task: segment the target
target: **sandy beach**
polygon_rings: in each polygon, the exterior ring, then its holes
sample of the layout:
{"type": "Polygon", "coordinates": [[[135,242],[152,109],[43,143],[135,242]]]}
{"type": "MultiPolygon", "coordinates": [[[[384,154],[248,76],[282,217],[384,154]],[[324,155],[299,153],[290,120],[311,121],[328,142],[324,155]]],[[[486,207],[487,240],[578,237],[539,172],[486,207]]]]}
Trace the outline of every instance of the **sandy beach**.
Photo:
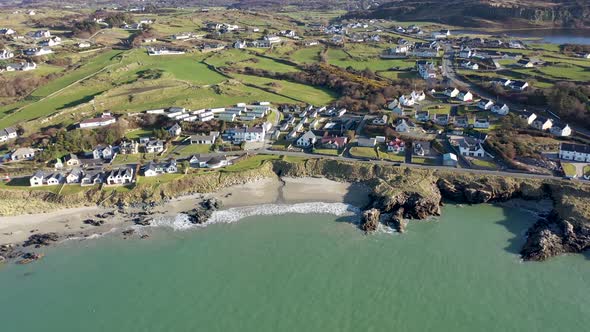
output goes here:
{"type": "MultiPolygon", "coordinates": [[[[215,193],[190,195],[174,199],[162,205],[157,206],[150,211],[153,217],[171,216],[195,208],[203,199],[214,198],[221,200],[225,208],[253,206],[265,204],[290,204],[312,202],[337,203],[346,203],[361,207],[367,204],[369,200],[369,190],[361,185],[333,181],[323,178],[267,178],[259,181],[225,188],[215,193]]],[[[130,218],[125,214],[141,212],[139,210],[127,209],[106,219],[104,224],[100,226],[86,225],[83,221],[89,219],[95,219],[97,215],[117,210],[98,207],[81,207],[40,214],[0,217],[0,244],[20,243],[26,240],[31,234],[55,232],[63,236],[69,235],[82,237],[107,232],[115,228],[125,229],[132,225],[130,218]]]]}

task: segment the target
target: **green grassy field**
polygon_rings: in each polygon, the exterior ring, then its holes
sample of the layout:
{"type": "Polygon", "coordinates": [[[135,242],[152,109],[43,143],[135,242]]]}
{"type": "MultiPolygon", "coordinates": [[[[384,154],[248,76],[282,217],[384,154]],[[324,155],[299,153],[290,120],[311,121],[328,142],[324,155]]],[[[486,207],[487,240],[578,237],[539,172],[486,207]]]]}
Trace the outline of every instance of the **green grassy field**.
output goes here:
{"type": "Polygon", "coordinates": [[[315,63],[320,61],[320,53],[322,49],[322,46],[314,46],[312,47],[302,48],[292,53],[289,57],[292,60],[298,63],[315,63]]]}
{"type": "Polygon", "coordinates": [[[281,157],[277,155],[255,155],[242,160],[234,164],[221,169],[222,172],[233,172],[246,170],[255,169],[261,166],[265,161],[270,160],[275,160],[281,157]]]}
{"type": "Polygon", "coordinates": [[[576,168],[573,164],[569,163],[563,163],[562,161],[561,165],[566,177],[576,177],[577,173],[576,168]]]}
{"type": "Polygon", "coordinates": [[[358,147],[352,147],[350,150],[350,154],[356,157],[371,158],[376,158],[378,157],[375,148],[369,147],[360,147],[356,146],[358,147]]]}
{"type": "Polygon", "coordinates": [[[316,149],[315,148],[314,153],[322,155],[328,155],[335,156],[339,155],[339,151],[335,149],[316,149]]]}

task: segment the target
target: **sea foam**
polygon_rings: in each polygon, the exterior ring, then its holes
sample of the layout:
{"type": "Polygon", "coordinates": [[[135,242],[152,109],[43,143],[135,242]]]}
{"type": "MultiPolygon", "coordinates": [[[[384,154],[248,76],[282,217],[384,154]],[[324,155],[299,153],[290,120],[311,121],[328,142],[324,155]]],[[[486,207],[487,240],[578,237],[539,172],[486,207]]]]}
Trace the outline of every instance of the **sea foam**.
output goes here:
{"type": "Polygon", "coordinates": [[[244,218],[255,216],[284,215],[287,214],[328,214],[340,217],[350,217],[352,222],[358,222],[360,214],[360,209],[348,204],[340,203],[331,203],[316,202],[312,203],[284,204],[270,204],[255,206],[230,208],[228,209],[215,211],[207,222],[200,224],[192,224],[189,220],[188,216],[184,214],[179,214],[172,218],[168,217],[155,218],[152,222],[150,226],[157,227],[168,227],[174,230],[181,231],[199,227],[204,227],[212,224],[225,223],[234,223],[244,218]]]}

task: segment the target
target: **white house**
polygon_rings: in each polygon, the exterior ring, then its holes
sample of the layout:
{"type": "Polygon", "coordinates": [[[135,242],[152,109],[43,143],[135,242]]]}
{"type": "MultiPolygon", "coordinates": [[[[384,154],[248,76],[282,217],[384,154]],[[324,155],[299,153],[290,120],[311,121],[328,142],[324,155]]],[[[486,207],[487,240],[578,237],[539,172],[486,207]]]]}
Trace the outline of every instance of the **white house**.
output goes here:
{"type": "Polygon", "coordinates": [[[190,140],[191,144],[204,144],[209,145],[214,144],[216,140],[219,136],[219,132],[215,132],[211,131],[209,135],[191,135],[190,140]]]}
{"type": "Polygon", "coordinates": [[[454,98],[458,96],[460,92],[458,89],[454,88],[452,89],[448,89],[444,91],[444,95],[445,95],[451,98],[454,98]]]}
{"type": "Polygon", "coordinates": [[[28,56],[40,56],[50,54],[54,53],[53,52],[52,50],[46,47],[41,47],[43,48],[30,48],[23,51],[24,54],[28,56]]]}
{"type": "Polygon", "coordinates": [[[411,96],[411,98],[415,100],[417,102],[425,100],[426,96],[424,92],[425,91],[412,91],[411,96]]]}
{"type": "Polygon", "coordinates": [[[94,160],[95,159],[112,159],[114,151],[112,146],[111,145],[105,146],[98,145],[92,152],[94,160]]]}
{"type": "Polygon", "coordinates": [[[169,128],[167,130],[170,135],[170,136],[175,137],[179,136],[181,134],[182,130],[181,126],[177,123],[175,124],[169,128]]]}
{"type": "Polygon", "coordinates": [[[472,138],[468,137],[463,137],[459,142],[459,146],[460,154],[464,156],[479,157],[484,157],[486,152],[480,142],[472,138]]]}
{"type": "Polygon", "coordinates": [[[377,117],[372,120],[372,124],[375,125],[386,125],[388,120],[388,119],[387,115],[382,115],[381,117],[377,117]]]}
{"type": "Polygon", "coordinates": [[[0,28],[0,35],[12,35],[16,33],[16,31],[10,28],[0,28]]]}
{"type": "Polygon", "coordinates": [[[32,33],[33,38],[37,38],[38,39],[43,38],[47,38],[51,37],[51,34],[49,30],[38,30],[40,31],[36,31],[32,33]]]}
{"type": "Polygon", "coordinates": [[[88,42],[81,42],[79,43],[78,44],[78,48],[87,48],[91,47],[91,44],[88,42]]]}
{"type": "Polygon", "coordinates": [[[144,148],[146,153],[160,153],[164,151],[164,142],[161,140],[150,140],[145,144],[144,148]]]}
{"type": "Polygon", "coordinates": [[[561,125],[555,125],[551,127],[550,132],[554,135],[562,137],[570,136],[572,132],[571,128],[566,124],[565,126],[561,125]]]}
{"type": "Polygon", "coordinates": [[[494,104],[491,100],[485,99],[481,99],[478,103],[477,107],[483,110],[491,110],[494,105],[494,104]]]}
{"type": "Polygon", "coordinates": [[[578,144],[565,143],[561,143],[560,145],[559,158],[561,159],[577,161],[582,162],[590,162],[590,146],[578,144]]]}
{"type": "Polygon", "coordinates": [[[46,176],[44,172],[42,171],[36,171],[30,178],[30,186],[32,187],[36,187],[44,185],[46,176]]]}
{"type": "Polygon", "coordinates": [[[134,178],[134,172],[133,168],[129,167],[124,167],[112,171],[108,173],[106,183],[109,185],[120,185],[129,184],[133,182],[134,178]]]}
{"type": "Polygon", "coordinates": [[[3,129],[0,130],[0,143],[5,142],[9,140],[14,139],[18,137],[18,133],[17,132],[14,128],[10,127],[3,129]]]}
{"type": "Polygon", "coordinates": [[[82,177],[83,177],[83,173],[81,169],[77,168],[76,169],[72,169],[65,179],[65,182],[69,184],[74,183],[78,183],[80,182],[82,177]]]}
{"type": "Polygon", "coordinates": [[[270,42],[272,44],[279,43],[281,42],[281,38],[277,36],[273,35],[267,35],[263,37],[263,40],[270,42]]]}
{"type": "Polygon", "coordinates": [[[11,155],[11,160],[14,161],[32,160],[35,156],[35,150],[31,148],[17,148],[11,155]]]}
{"type": "Polygon", "coordinates": [[[486,117],[476,117],[474,123],[474,128],[479,128],[484,129],[489,128],[490,124],[489,119],[486,117]]]}
{"type": "Polygon", "coordinates": [[[266,132],[264,128],[260,127],[243,127],[239,128],[234,128],[227,131],[232,138],[234,144],[239,144],[243,142],[264,142],[266,132]]]}
{"type": "Polygon", "coordinates": [[[501,106],[497,105],[494,105],[491,109],[491,110],[493,113],[497,113],[499,115],[506,115],[508,114],[510,109],[509,108],[506,104],[505,104],[501,106]]]}
{"type": "Polygon", "coordinates": [[[532,123],[536,120],[537,116],[535,113],[530,112],[526,112],[526,110],[519,116],[522,118],[526,121],[528,125],[532,125],[532,123]]]}
{"type": "Polygon", "coordinates": [[[524,81],[512,81],[508,86],[512,89],[518,91],[523,91],[529,86],[528,82],[524,81]]]}
{"type": "Polygon", "coordinates": [[[477,63],[468,61],[469,62],[464,62],[460,65],[464,68],[473,70],[477,70],[479,69],[479,65],[477,63]]]}
{"type": "Polygon", "coordinates": [[[395,129],[398,132],[410,132],[416,130],[416,125],[412,122],[410,120],[400,119],[397,123],[395,129]]]}
{"type": "Polygon", "coordinates": [[[415,104],[415,100],[410,96],[408,96],[402,95],[399,99],[400,104],[403,106],[412,106],[415,104]]]}
{"type": "Polygon", "coordinates": [[[462,91],[457,95],[457,99],[458,99],[464,102],[469,102],[473,100],[473,96],[471,92],[467,91],[462,91]]]}
{"type": "Polygon", "coordinates": [[[296,144],[297,146],[306,148],[314,146],[317,141],[317,136],[311,131],[307,131],[297,139],[296,144]]]}
{"type": "Polygon", "coordinates": [[[116,118],[111,115],[111,113],[103,113],[100,117],[89,119],[84,120],[80,122],[79,127],[83,129],[92,128],[94,128],[106,126],[116,123],[116,118]]]}
{"type": "Polygon", "coordinates": [[[357,141],[358,146],[363,147],[374,147],[377,143],[377,139],[373,137],[374,138],[369,138],[359,137],[357,141]]]}
{"type": "Polygon", "coordinates": [[[57,36],[55,36],[48,39],[44,40],[39,43],[40,46],[51,47],[56,46],[61,44],[61,38],[57,36]]]}
{"type": "Polygon", "coordinates": [[[532,122],[531,126],[539,130],[547,130],[552,128],[553,124],[552,120],[547,118],[542,117],[538,117],[532,122]]]}
{"type": "Polygon", "coordinates": [[[6,49],[2,49],[0,52],[0,60],[5,60],[10,59],[14,57],[14,53],[6,49]]]}

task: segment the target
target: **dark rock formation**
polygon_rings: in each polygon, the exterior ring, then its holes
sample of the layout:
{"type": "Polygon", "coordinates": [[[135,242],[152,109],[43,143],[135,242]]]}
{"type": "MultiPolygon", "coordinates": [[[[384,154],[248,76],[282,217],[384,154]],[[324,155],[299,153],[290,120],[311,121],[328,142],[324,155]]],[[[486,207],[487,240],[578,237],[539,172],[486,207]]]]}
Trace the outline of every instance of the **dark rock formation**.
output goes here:
{"type": "Polygon", "coordinates": [[[33,246],[34,245],[35,247],[46,246],[51,244],[59,240],[59,235],[56,233],[47,233],[45,234],[36,234],[32,235],[23,243],[23,247],[33,246]]]}
{"type": "Polygon", "coordinates": [[[202,224],[208,221],[214,212],[222,207],[222,202],[219,201],[213,198],[201,201],[198,207],[192,210],[185,212],[188,216],[190,222],[194,224],[202,224]]]}
{"type": "Polygon", "coordinates": [[[121,233],[125,236],[129,236],[134,234],[135,232],[135,230],[133,229],[129,229],[124,231],[121,233]]]}
{"type": "Polygon", "coordinates": [[[104,224],[106,222],[103,220],[97,220],[91,219],[87,219],[82,222],[85,224],[95,226],[100,226],[104,224]]]}
{"type": "Polygon", "coordinates": [[[145,226],[149,226],[151,224],[150,219],[146,218],[138,218],[140,217],[133,219],[133,222],[137,225],[145,226]]]}
{"type": "Polygon", "coordinates": [[[24,253],[21,257],[22,258],[15,263],[19,264],[28,264],[34,261],[41,259],[43,256],[42,254],[27,252],[28,253],[24,253]]]}
{"type": "Polygon", "coordinates": [[[404,210],[405,209],[401,208],[397,210],[397,212],[391,215],[389,220],[386,221],[386,224],[390,227],[394,228],[395,229],[400,233],[404,233],[406,231],[407,223],[408,225],[408,220],[404,218],[404,210]]]}
{"type": "Polygon", "coordinates": [[[361,229],[363,229],[366,233],[370,233],[376,231],[378,227],[381,213],[378,209],[374,208],[369,210],[365,210],[362,215],[361,225],[361,229]]]}

